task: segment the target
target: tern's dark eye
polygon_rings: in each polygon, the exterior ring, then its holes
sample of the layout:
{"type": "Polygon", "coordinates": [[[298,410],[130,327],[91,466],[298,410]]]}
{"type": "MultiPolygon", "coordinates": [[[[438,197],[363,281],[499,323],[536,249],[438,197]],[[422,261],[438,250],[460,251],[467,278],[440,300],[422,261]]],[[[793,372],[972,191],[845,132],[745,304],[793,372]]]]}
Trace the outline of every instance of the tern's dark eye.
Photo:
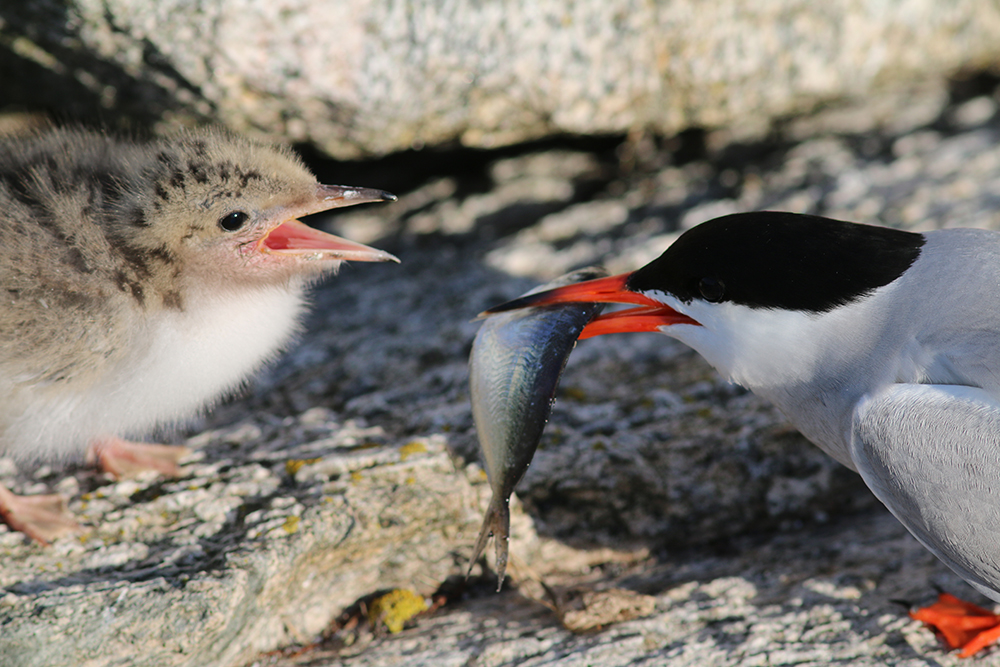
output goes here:
{"type": "Polygon", "coordinates": [[[723,299],[725,288],[723,282],[715,278],[706,277],[699,280],[698,288],[701,295],[705,300],[715,303],[723,299]]]}
{"type": "Polygon", "coordinates": [[[248,214],[242,211],[234,211],[225,215],[219,219],[219,225],[224,231],[233,232],[241,229],[249,218],[248,214]]]}

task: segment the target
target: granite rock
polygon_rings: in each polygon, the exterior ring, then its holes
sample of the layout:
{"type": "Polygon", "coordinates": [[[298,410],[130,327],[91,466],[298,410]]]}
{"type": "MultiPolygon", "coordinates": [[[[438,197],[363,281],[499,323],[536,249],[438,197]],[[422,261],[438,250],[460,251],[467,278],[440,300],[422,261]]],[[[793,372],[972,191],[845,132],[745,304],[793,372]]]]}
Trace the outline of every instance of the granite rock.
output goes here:
{"type": "MultiPolygon", "coordinates": [[[[451,162],[404,155],[367,165],[316,164],[325,180],[395,188],[401,199],[391,205],[346,211],[325,222],[334,231],[384,247],[404,260],[401,266],[349,266],[314,292],[314,310],[301,341],[242,394],[173,437],[194,450],[181,478],[112,481],[83,468],[18,471],[9,461],[0,466],[0,482],[19,491],[61,490],[89,528],[44,550],[0,529],[0,665],[88,665],[378,665],[413,664],[824,664],[899,665],[954,664],[927,632],[891,600],[929,601],[935,582],[963,596],[971,593],[889,517],[857,478],[801,439],[770,406],[722,380],[692,352],[655,334],[584,340],[571,356],[542,446],[520,487],[508,590],[489,595],[488,561],[462,594],[460,584],[489,493],[477,457],[467,391],[467,359],[479,312],[571,266],[603,262],[614,271],[633,269],[657,255],[686,227],[728,211],[777,207],[920,230],[960,224],[998,230],[996,195],[1000,169],[1000,123],[992,78],[964,94],[940,95],[943,85],[912,93],[891,124],[882,122],[897,96],[790,119],[769,140],[753,142],[728,130],[667,141],[646,135],[450,154],[451,162]],[[371,594],[402,587],[429,598],[433,610],[391,638],[365,629],[356,610],[371,594]],[[597,599],[615,589],[653,598],[652,612],[579,635],[564,629],[570,601],[597,599]]],[[[633,607],[649,610],[644,596],[633,607]]]]}
{"type": "Polygon", "coordinates": [[[1000,8],[982,0],[889,0],[885,2],[783,0],[765,3],[731,0],[706,4],[690,0],[650,3],[633,0],[594,0],[569,4],[556,0],[523,0],[503,3],[365,0],[348,3],[322,0],[191,3],[180,0],[66,0],[59,2],[7,3],[0,11],[0,67],[5,83],[5,102],[106,123],[118,119],[157,125],[209,120],[235,129],[313,145],[340,159],[452,144],[489,148],[543,137],[652,131],[670,135],[689,128],[734,128],[743,133],[765,134],[773,120],[801,113],[827,101],[869,96],[901,85],[995,64],[1000,50],[1000,8]]]}

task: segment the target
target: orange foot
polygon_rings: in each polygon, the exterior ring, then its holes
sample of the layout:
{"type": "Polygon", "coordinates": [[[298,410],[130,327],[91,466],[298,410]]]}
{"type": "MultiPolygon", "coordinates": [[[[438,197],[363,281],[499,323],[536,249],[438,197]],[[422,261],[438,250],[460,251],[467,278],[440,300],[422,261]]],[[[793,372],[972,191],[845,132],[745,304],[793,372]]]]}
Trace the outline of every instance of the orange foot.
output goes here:
{"type": "Polygon", "coordinates": [[[937,602],[909,613],[912,618],[923,622],[932,627],[944,640],[950,649],[961,648],[960,657],[969,657],[1000,639],[1000,617],[983,608],[962,600],[950,594],[941,592],[937,602]]]}
{"type": "Polygon", "coordinates": [[[109,436],[92,442],[88,451],[87,458],[88,463],[96,463],[105,471],[119,478],[129,476],[145,470],[154,470],[167,476],[176,477],[180,473],[178,461],[191,451],[185,447],[132,442],[113,436],[109,436]]]}
{"type": "Polygon", "coordinates": [[[80,530],[80,526],[75,522],[66,507],[66,497],[58,495],[17,496],[0,484],[0,519],[12,529],[23,533],[40,544],[45,545],[63,535],[80,530]]]}

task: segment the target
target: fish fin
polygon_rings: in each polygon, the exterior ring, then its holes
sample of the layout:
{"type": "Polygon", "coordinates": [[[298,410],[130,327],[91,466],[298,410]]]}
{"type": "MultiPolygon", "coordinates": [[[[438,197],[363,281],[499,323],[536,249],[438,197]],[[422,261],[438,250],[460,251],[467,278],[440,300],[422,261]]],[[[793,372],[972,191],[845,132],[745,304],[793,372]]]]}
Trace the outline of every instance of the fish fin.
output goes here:
{"type": "Polygon", "coordinates": [[[495,541],[496,568],[498,579],[497,593],[501,590],[505,576],[508,559],[510,519],[509,498],[500,502],[494,516],[495,520],[493,529],[495,541]]]}
{"type": "Polygon", "coordinates": [[[494,495],[485,515],[479,536],[475,545],[468,572],[466,576],[470,576],[472,568],[483,553],[490,537],[495,537],[496,568],[498,579],[498,592],[500,591],[505,575],[508,556],[509,530],[510,520],[509,499],[504,499],[494,495]]]}
{"type": "Polygon", "coordinates": [[[492,529],[490,525],[491,521],[491,515],[488,511],[484,519],[470,562],[469,569],[466,576],[467,579],[471,574],[472,569],[482,554],[489,539],[493,534],[492,529]]]}

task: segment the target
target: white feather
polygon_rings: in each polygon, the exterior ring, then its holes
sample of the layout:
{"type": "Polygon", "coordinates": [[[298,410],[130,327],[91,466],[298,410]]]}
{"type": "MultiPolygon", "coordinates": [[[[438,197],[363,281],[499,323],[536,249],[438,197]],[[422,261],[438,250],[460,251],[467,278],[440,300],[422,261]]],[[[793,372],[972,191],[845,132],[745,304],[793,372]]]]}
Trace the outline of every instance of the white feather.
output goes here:
{"type": "Polygon", "coordinates": [[[301,287],[282,285],[222,294],[191,294],[184,311],[165,311],[149,321],[146,329],[138,334],[132,353],[100,382],[81,391],[40,387],[21,394],[25,411],[7,430],[4,439],[12,455],[43,459],[81,451],[94,438],[112,435],[142,437],[158,426],[182,423],[215,399],[236,387],[280,350],[296,331],[304,305],[301,287]]]}

